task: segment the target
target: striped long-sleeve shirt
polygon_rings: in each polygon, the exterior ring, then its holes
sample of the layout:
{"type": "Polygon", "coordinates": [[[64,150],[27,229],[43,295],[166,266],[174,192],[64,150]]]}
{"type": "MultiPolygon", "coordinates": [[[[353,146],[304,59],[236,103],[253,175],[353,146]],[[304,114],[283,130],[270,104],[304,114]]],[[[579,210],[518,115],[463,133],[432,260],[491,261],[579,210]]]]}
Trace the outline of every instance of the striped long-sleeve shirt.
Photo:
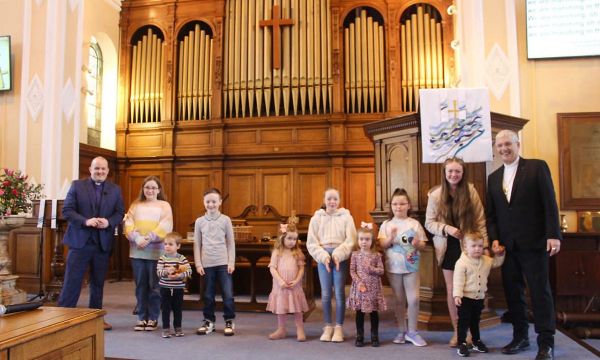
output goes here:
{"type": "Polygon", "coordinates": [[[157,266],[157,274],[159,278],[159,286],[166,288],[184,288],[186,279],[192,276],[192,272],[191,267],[186,257],[178,253],[171,255],[164,254],[160,256],[157,266]],[[169,278],[169,268],[174,266],[177,278],[169,278]]]}

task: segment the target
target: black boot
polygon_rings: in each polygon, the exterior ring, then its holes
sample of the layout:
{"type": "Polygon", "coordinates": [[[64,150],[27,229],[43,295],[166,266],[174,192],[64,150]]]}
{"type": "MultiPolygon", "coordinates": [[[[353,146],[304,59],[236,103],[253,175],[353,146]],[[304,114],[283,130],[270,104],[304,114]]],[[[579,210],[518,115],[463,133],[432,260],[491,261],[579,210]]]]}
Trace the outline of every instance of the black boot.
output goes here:
{"type": "Polygon", "coordinates": [[[371,346],[374,347],[379,347],[380,345],[378,337],[378,327],[379,321],[378,312],[373,311],[370,315],[371,325],[371,346]]]}
{"type": "Polygon", "coordinates": [[[357,332],[355,344],[356,347],[363,347],[364,345],[364,315],[361,311],[357,311],[356,314],[356,320],[355,318],[357,332]]]}

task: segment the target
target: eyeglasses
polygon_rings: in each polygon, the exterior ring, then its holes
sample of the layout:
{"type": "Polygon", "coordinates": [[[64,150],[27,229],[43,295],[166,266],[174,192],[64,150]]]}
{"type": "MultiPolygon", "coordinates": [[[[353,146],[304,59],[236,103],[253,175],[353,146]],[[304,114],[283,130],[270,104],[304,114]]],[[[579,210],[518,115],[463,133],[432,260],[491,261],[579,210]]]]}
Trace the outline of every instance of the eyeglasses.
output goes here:
{"type": "Polygon", "coordinates": [[[160,189],[157,187],[150,187],[144,186],[144,189],[147,190],[155,190],[153,191],[160,189]]]}

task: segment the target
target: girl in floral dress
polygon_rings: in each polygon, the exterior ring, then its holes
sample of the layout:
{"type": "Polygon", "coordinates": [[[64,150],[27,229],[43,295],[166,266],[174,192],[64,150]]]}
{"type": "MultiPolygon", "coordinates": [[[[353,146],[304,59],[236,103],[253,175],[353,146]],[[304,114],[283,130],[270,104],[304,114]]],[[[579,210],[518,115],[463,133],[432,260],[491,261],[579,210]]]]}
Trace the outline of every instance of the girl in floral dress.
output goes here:
{"type": "Polygon", "coordinates": [[[384,269],[381,254],[375,250],[375,242],[371,223],[367,223],[361,222],[361,228],[357,231],[359,251],[352,252],[350,266],[350,273],[352,280],[350,294],[347,300],[347,307],[352,310],[356,310],[356,322],[357,334],[355,344],[358,348],[364,346],[364,321],[365,313],[370,313],[371,329],[371,347],[379,347],[378,331],[379,319],[379,311],[385,310],[386,306],[383,295],[381,277],[384,273],[384,269]]]}

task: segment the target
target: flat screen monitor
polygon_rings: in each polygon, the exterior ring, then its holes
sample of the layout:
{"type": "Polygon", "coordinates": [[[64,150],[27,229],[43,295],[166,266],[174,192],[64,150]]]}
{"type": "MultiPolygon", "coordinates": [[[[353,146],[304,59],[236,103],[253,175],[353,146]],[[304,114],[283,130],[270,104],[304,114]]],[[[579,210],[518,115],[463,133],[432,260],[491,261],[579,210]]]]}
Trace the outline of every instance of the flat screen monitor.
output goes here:
{"type": "Polygon", "coordinates": [[[564,58],[571,57],[600,56],[600,0],[526,0],[527,46],[528,59],[564,58]]]}
{"type": "Polygon", "coordinates": [[[12,86],[11,61],[11,47],[10,36],[0,36],[0,91],[6,91],[11,90],[12,86]]]}

